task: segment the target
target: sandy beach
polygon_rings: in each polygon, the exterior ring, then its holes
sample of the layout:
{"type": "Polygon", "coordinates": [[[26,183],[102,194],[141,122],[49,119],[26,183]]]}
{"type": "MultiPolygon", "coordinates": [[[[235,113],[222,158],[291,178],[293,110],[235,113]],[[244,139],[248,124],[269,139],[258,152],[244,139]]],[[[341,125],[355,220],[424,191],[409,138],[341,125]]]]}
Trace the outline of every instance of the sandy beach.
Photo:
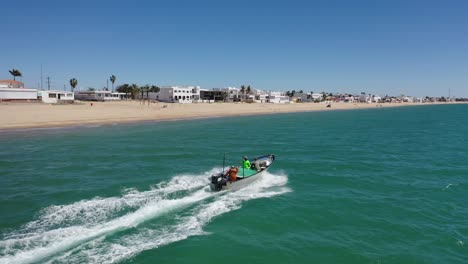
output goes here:
{"type": "Polygon", "coordinates": [[[55,105],[36,103],[0,103],[0,130],[8,129],[50,127],[97,124],[122,123],[126,122],[168,120],[215,117],[224,116],[237,116],[261,114],[268,114],[294,112],[321,111],[346,110],[372,108],[377,108],[380,104],[383,108],[422,105],[433,105],[429,103],[393,103],[389,104],[347,103],[333,103],[331,108],[327,108],[325,103],[293,103],[289,104],[231,103],[215,103],[181,104],[159,103],[142,104],[138,101],[122,101],[118,102],[92,102],[79,102],[67,105],[55,105]]]}

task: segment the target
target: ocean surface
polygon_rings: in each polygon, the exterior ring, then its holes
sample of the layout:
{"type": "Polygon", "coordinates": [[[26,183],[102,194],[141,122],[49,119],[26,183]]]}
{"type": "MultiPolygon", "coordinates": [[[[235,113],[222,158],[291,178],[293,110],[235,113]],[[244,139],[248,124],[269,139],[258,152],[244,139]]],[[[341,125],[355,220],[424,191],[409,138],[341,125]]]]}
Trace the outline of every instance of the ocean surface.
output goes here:
{"type": "Polygon", "coordinates": [[[257,263],[468,263],[468,105],[436,105],[344,111],[332,111],[205,119],[52,129],[40,129],[0,132],[0,263],[257,263]],[[209,176],[222,169],[224,152],[227,165],[239,164],[243,155],[251,157],[268,153],[276,153],[277,161],[263,178],[252,186],[235,192],[213,193],[207,190],[209,176]]]}

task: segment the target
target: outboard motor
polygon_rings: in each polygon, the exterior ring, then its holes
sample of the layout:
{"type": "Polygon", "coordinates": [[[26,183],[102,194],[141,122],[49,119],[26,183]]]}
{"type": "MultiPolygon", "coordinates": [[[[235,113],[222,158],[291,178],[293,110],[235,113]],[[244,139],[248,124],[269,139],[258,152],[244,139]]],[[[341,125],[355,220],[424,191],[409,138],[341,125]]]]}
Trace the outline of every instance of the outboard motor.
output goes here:
{"type": "Polygon", "coordinates": [[[212,187],[214,187],[214,190],[217,191],[221,190],[223,185],[224,185],[227,183],[222,179],[223,173],[220,173],[212,175],[210,180],[211,180],[212,187]]]}

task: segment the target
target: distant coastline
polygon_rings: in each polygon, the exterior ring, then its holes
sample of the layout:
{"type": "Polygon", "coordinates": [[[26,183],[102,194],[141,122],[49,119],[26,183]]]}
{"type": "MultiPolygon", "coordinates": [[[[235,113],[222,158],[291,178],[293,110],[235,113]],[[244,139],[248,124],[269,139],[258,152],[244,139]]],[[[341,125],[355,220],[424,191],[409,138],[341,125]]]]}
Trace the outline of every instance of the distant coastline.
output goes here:
{"type": "Polygon", "coordinates": [[[241,116],[300,112],[346,110],[382,108],[412,106],[459,104],[455,102],[440,103],[333,103],[328,107],[323,103],[262,104],[258,103],[223,103],[181,104],[159,103],[142,104],[138,101],[122,101],[118,102],[97,102],[91,103],[85,102],[68,105],[59,105],[15,103],[0,104],[0,130],[8,130],[34,128],[61,127],[135,122],[146,121],[185,120],[199,118],[211,118],[229,116],[241,116]]]}

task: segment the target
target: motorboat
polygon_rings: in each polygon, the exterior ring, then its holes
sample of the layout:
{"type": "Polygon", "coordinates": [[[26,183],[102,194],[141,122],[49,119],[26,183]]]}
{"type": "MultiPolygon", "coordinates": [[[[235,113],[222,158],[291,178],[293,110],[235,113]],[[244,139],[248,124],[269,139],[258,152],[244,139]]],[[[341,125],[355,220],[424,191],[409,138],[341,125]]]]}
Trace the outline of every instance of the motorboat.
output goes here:
{"type": "Polygon", "coordinates": [[[245,187],[251,184],[261,178],[262,174],[268,170],[275,161],[275,155],[271,154],[260,156],[249,160],[252,167],[248,168],[239,168],[237,175],[237,179],[232,182],[228,180],[228,177],[224,171],[219,173],[215,174],[210,177],[210,187],[212,191],[237,190],[245,187]]]}

